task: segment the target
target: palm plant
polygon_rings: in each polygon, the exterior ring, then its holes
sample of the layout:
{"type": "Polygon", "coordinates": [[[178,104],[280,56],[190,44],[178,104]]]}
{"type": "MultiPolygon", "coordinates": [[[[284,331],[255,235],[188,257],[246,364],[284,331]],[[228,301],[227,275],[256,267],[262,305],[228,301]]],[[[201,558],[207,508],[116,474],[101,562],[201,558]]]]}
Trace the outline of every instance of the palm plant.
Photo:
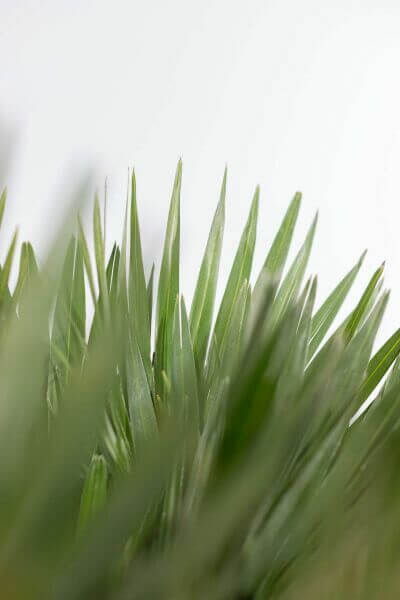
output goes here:
{"type": "MultiPolygon", "coordinates": [[[[316,218],[289,269],[285,268],[302,196],[296,192],[253,286],[249,285],[255,243],[259,194],[256,190],[219,308],[214,310],[225,214],[226,171],[189,313],[179,289],[181,162],[175,175],[158,284],[156,308],[153,312],[153,270],[145,280],[133,174],[121,241],[105,257],[104,225],[97,196],[94,203],[93,224],[94,252],[90,253],[81,219],[65,251],[59,239],[40,268],[30,243],[22,243],[17,281],[10,290],[10,275],[16,248],[15,235],[0,270],[0,590],[4,599],[217,599],[248,600],[310,598],[398,598],[400,521],[396,516],[399,498],[400,329],[373,354],[374,342],[389,296],[382,289],[383,265],[376,270],[355,307],[332,331],[332,326],[364,260],[362,255],[319,308],[315,311],[316,277],[303,282],[316,228],[316,218]],[[366,401],[370,404],[360,417],[352,418],[366,401]],[[87,318],[89,304],[94,310],[90,323],[87,318]]],[[[0,200],[0,223],[4,212],[6,191],[0,200]]]]}

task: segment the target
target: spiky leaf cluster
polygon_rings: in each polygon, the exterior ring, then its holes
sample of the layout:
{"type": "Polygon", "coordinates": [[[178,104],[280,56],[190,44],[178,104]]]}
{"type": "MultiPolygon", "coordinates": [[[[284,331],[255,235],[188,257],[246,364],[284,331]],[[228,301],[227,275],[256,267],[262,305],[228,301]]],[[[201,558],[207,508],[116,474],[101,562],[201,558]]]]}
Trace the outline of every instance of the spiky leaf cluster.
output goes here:
{"type": "MultiPolygon", "coordinates": [[[[316,226],[315,219],[291,264],[286,265],[302,197],[295,193],[259,274],[252,275],[259,197],[256,189],[219,307],[215,304],[225,216],[226,171],[189,311],[180,290],[180,201],[182,166],[179,162],[174,182],[157,288],[154,292],[154,267],[146,279],[139,227],[135,177],[133,173],[121,240],[107,256],[100,202],[96,196],[93,215],[93,248],[89,247],[81,220],[60,261],[61,240],[39,268],[31,244],[22,243],[16,284],[10,288],[10,275],[17,246],[14,236],[0,270],[0,591],[6,599],[106,600],[155,599],[264,600],[310,598],[398,598],[400,529],[399,504],[400,329],[374,353],[374,342],[389,296],[382,288],[383,266],[376,270],[354,308],[335,326],[337,316],[362,265],[363,255],[316,310],[317,279],[304,280],[316,226]],[[353,417],[367,400],[371,404],[359,419],[353,417]]],[[[4,191],[0,203],[0,222],[7,197],[4,191]]]]}

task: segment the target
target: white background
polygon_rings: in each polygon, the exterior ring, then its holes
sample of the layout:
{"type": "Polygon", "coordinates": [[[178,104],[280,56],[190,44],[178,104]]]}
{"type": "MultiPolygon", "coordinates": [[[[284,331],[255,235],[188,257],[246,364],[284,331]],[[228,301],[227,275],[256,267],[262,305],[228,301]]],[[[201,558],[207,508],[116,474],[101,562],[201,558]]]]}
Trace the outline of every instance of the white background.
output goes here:
{"type": "Polygon", "coordinates": [[[386,281],[393,291],[382,337],[400,323],[400,254],[398,241],[400,186],[400,9],[399,0],[204,0],[200,1],[148,0],[0,0],[0,113],[4,148],[6,132],[14,139],[13,160],[8,171],[9,205],[0,246],[3,250],[13,227],[19,223],[21,240],[28,237],[41,249],[58,219],[66,197],[66,177],[73,167],[95,166],[98,186],[108,177],[110,205],[108,240],[120,235],[128,166],[135,165],[147,266],[159,256],[175,166],[180,155],[184,164],[182,203],[182,287],[189,300],[217,199],[224,166],[229,168],[226,229],[222,273],[226,278],[256,183],[261,184],[261,206],[255,267],[259,267],[285,208],[296,190],[304,192],[303,206],[296,237],[297,246],[318,207],[321,216],[309,269],[319,275],[319,297],[324,296],[366,248],[370,249],[354,295],[360,292],[372,270],[387,258],[386,281]]]}

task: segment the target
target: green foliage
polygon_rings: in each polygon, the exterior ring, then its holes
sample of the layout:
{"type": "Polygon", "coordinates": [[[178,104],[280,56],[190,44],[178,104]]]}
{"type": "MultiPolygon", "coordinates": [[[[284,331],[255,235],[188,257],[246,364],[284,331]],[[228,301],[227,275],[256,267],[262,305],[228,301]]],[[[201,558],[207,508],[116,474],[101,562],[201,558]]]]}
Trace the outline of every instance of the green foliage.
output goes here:
{"type": "MultiPolygon", "coordinates": [[[[23,242],[14,287],[9,287],[18,241],[14,235],[0,267],[0,581],[1,597],[13,600],[128,600],[143,599],[278,600],[334,598],[375,600],[399,596],[400,494],[400,329],[375,351],[375,340],[389,296],[382,291],[383,265],[376,270],[356,306],[326,338],[362,266],[363,254],[316,311],[317,278],[304,279],[316,229],[316,218],[290,266],[285,270],[302,197],[296,192],[252,288],[252,260],[255,247],[259,194],[256,190],[220,304],[213,322],[225,216],[227,174],[225,170],[219,200],[200,267],[189,317],[180,290],[180,201],[182,165],[179,161],[173,187],[157,291],[157,309],[153,312],[154,266],[146,277],[140,236],[135,175],[132,174],[120,245],[115,242],[108,256],[100,204],[96,195],[93,216],[93,248],[89,247],[81,219],[64,252],[52,252],[63,259],[55,265],[48,259],[39,268],[31,244],[23,242]]],[[[6,204],[6,191],[0,195],[0,225],[6,204]]]]}
{"type": "Polygon", "coordinates": [[[227,170],[225,169],[220,198],[212,224],[203,259],[200,269],[198,279],[193,298],[190,316],[191,335],[193,340],[194,352],[199,373],[203,370],[209,339],[214,307],[218,275],[223,235],[225,216],[225,202],[226,190],[227,170]]]}

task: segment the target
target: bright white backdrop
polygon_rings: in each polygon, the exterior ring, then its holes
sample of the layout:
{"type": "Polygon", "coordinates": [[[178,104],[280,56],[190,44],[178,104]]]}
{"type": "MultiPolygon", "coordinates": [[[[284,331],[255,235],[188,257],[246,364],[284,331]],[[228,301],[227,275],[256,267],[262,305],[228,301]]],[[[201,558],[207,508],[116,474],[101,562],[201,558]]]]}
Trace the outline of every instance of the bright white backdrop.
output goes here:
{"type": "Polygon", "coordinates": [[[0,0],[0,117],[15,141],[14,157],[7,178],[10,199],[6,222],[7,232],[19,222],[22,238],[31,237],[42,249],[65,201],[63,182],[70,167],[95,165],[99,186],[108,175],[110,204],[108,240],[120,234],[128,166],[136,166],[141,216],[148,264],[159,255],[175,164],[183,156],[182,234],[183,290],[189,298],[214,209],[225,162],[229,169],[226,230],[223,259],[223,276],[227,274],[255,185],[261,184],[261,202],[256,267],[261,264],[265,250],[290,198],[298,188],[305,194],[296,240],[298,244],[316,209],[320,208],[320,222],[310,268],[319,274],[320,295],[326,294],[366,247],[370,250],[355,294],[365,282],[369,272],[387,258],[387,281],[393,292],[382,335],[400,323],[400,252],[398,243],[400,186],[400,5],[398,0],[246,0],[157,0],[0,0]]]}

